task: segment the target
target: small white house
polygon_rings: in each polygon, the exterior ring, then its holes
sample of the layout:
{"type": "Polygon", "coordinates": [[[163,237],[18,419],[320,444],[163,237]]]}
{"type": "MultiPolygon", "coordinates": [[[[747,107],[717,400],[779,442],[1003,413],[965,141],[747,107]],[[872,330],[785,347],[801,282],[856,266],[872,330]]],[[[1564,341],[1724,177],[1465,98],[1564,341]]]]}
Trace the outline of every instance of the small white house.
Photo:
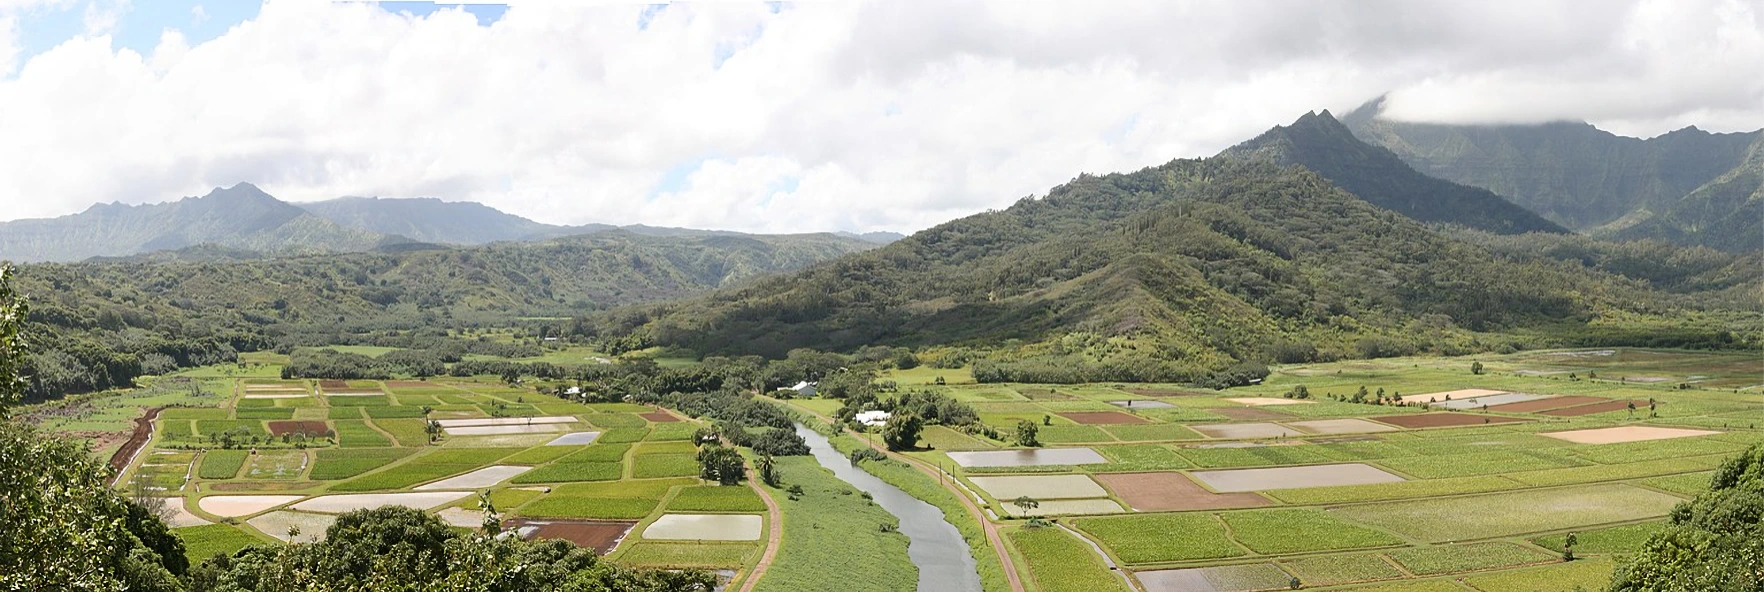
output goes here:
{"type": "Polygon", "coordinates": [[[799,397],[815,397],[817,384],[805,381],[788,388],[790,390],[795,391],[799,397]]]}
{"type": "Polygon", "coordinates": [[[579,396],[582,394],[582,390],[580,387],[572,386],[565,389],[565,394],[568,396],[579,396]]]}
{"type": "Polygon", "coordinates": [[[853,419],[861,424],[868,426],[881,426],[885,424],[891,416],[890,412],[878,410],[874,410],[857,413],[853,419]]]}

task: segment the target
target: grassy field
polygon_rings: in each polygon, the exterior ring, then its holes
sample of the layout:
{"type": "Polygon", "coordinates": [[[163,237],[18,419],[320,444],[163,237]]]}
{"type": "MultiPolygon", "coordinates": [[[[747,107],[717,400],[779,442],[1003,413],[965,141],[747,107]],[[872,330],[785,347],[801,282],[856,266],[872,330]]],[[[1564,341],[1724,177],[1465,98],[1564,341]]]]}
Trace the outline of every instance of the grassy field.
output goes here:
{"type": "Polygon", "coordinates": [[[1124,563],[1134,564],[1226,558],[1244,555],[1246,551],[1232,542],[1222,521],[1210,514],[1196,513],[1100,518],[1083,518],[1072,521],[1075,526],[1096,539],[1124,563]]]}
{"type": "Polygon", "coordinates": [[[246,532],[239,527],[225,524],[211,524],[207,525],[181,528],[171,530],[185,543],[185,554],[192,566],[216,554],[231,554],[250,545],[269,545],[270,542],[246,532]]]}
{"type": "Polygon", "coordinates": [[[886,591],[915,589],[918,571],[907,558],[907,537],[882,526],[896,524],[895,519],[807,457],[786,457],[777,460],[784,482],[801,487],[805,493],[798,500],[791,500],[783,490],[772,490],[784,514],[784,542],[773,563],[755,589],[761,591],[793,592],[803,590],[867,590],[886,591]]]}
{"type": "Polygon", "coordinates": [[[1022,528],[1010,532],[1008,537],[1027,564],[1034,583],[1044,592],[1128,592],[1122,581],[1104,565],[1086,545],[1065,531],[1055,528],[1022,528]]]}

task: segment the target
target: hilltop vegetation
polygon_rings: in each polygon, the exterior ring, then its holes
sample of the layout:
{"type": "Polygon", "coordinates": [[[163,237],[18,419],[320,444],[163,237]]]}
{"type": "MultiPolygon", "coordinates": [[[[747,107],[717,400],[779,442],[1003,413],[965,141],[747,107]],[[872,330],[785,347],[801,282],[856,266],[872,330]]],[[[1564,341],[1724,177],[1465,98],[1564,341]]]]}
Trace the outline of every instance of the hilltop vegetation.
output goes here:
{"type": "MultiPolygon", "coordinates": [[[[1499,253],[1446,235],[1342,191],[1316,172],[1227,156],[1203,160],[1181,160],[1127,174],[1085,176],[1009,208],[949,222],[877,250],[690,300],[617,312],[602,319],[607,332],[638,332],[660,343],[711,353],[757,353],[774,357],[798,347],[848,351],[867,344],[1003,346],[982,377],[994,380],[1186,380],[1254,374],[1234,367],[1241,361],[1266,360],[1289,362],[1430,352],[1450,354],[1547,344],[1643,344],[1698,347],[1757,347],[1736,334],[1758,322],[1755,306],[1739,312],[1654,289],[1642,272],[1596,266],[1579,259],[1499,253]]],[[[1669,264],[1678,249],[1636,254],[1655,269],[1669,264]]],[[[1682,285],[1734,286],[1746,279],[1714,279],[1675,278],[1682,285]]],[[[1734,263],[1728,255],[1708,255],[1718,268],[1734,263]]]]}
{"type": "MultiPolygon", "coordinates": [[[[285,346],[341,344],[368,332],[417,332],[381,344],[402,347],[438,348],[450,328],[512,323],[523,316],[564,316],[621,305],[682,296],[873,247],[870,243],[830,235],[650,237],[612,231],[533,244],[500,244],[464,249],[431,249],[398,253],[361,253],[223,262],[195,261],[123,261],[26,265],[19,270],[19,290],[34,301],[29,323],[42,334],[57,336],[31,356],[29,397],[35,398],[128,385],[135,375],[234,361],[238,353],[285,346]]],[[[458,346],[453,354],[485,353],[458,346]]]]}

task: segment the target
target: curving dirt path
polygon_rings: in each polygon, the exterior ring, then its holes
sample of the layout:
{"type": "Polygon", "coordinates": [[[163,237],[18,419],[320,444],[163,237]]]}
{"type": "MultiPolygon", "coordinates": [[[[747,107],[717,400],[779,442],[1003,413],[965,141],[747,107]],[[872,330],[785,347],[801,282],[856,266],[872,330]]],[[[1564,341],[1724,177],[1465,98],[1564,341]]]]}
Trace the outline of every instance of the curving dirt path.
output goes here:
{"type": "MultiPolygon", "coordinates": [[[[948,479],[944,478],[939,469],[919,460],[887,450],[885,446],[861,437],[858,437],[872,448],[892,458],[903,462],[938,481],[938,483],[957,497],[966,509],[982,527],[1000,562],[1013,592],[1022,592],[1026,590],[996,524],[986,518],[985,512],[964,492],[948,479]]],[[[837,425],[831,418],[804,408],[791,406],[791,408],[807,413],[831,425],[837,425]]],[[[776,403],[788,404],[774,399],[769,399],[776,403]]]]}
{"type": "MultiPolygon", "coordinates": [[[[765,488],[750,478],[747,483],[756,492],[766,505],[768,509],[769,536],[766,549],[746,578],[739,592],[751,592],[760,580],[773,561],[782,544],[783,526],[783,519],[781,511],[774,499],[765,488]]],[[[750,475],[754,475],[750,466],[750,475]]]]}
{"type": "Polygon", "coordinates": [[[148,442],[151,438],[155,420],[164,408],[151,408],[142,416],[134,419],[135,427],[128,441],[115,452],[109,460],[109,464],[113,470],[111,485],[115,485],[122,474],[148,442]]]}

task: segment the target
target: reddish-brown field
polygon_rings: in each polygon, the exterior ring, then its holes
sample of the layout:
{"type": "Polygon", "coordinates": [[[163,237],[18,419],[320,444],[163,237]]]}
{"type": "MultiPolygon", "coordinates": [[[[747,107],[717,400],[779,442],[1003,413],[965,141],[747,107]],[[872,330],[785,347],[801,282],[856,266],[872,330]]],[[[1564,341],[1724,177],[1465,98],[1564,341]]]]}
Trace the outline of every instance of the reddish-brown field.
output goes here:
{"type": "Polygon", "coordinates": [[[274,435],[293,434],[324,434],[329,429],[324,421],[289,420],[268,422],[269,431],[274,435]]]}
{"type": "Polygon", "coordinates": [[[1294,419],[1291,415],[1256,407],[1242,407],[1238,408],[1212,408],[1207,411],[1235,420],[1246,421],[1260,421],[1271,420],[1294,419]]]}
{"type": "Polygon", "coordinates": [[[658,423],[666,423],[680,421],[677,417],[662,411],[651,412],[639,414],[639,416],[651,422],[658,423]]]}
{"type": "Polygon", "coordinates": [[[1148,423],[1147,419],[1125,413],[1113,412],[1066,412],[1057,414],[1079,424],[1092,425],[1141,424],[1148,423]]]}
{"type": "Polygon", "coordinates": [[[1173,472],[1154,473],[1131,473],[1099,474],[1094,477],[1137,511],[1175,511],[1249,508],[1271,505],[1268,499],[1254,493],[1240,493],[1218,494],[1207,491],[1182,474],[1173,472]]]}
{"type": "Polygon", "coordinates": [[[1488,410],[1500,412],[1539,412],[1608,401],[1608,399],[1586,396],[1564,396],[1492,406],[1488,410]]]}
{"type": "Polygon", "coordinates": [[[531,526],[538,528],[527,538],[532,539],[554,539],[568,541],[582,547],[594,548],[599,555],[609,554],[636,522],[562,522],[558,521],[530,522],[517,520],[506,523],[506,528],[517,528],[531,526]]]}
{"type": "Polygon", "coordinates": [[[1500,416],[1451,413],[1429,413],[1416,415],[1403,415],[1368,418],[1384,423],[1412,429],[1420,428],[1451,427],[1519,422],[1523,419],[1500,416]]]}
{"type": "Polygon", "coordinates": [[[148,442],[152,434],[152,423],[163,408],[151,408],[143,416],[135,419],[135,427],[128,441],[113,454],[109,463],[115,472],[113,478],[120,475],[140,448],[148,442]]]}
{"type": "Polygon", "coordinates": [[[349,387],[346,381],[340,380],[321,380],[319,384],[323,389],[330,390],[339,390],[348,389],[349,387]]]}
{"type": "MultiPolygon", "coordinates": [[[[1615,400],[1602,403],[1563,408],[1540,412],[1539,414],[1560,417],[1574,417],[1621,410],[1625,410],[1632,401],[1626,400],[1615,400]]],[[[1647,401],[1634,401],[1637,408],[1645,410],[1647,406],[1647,401]]]]}

